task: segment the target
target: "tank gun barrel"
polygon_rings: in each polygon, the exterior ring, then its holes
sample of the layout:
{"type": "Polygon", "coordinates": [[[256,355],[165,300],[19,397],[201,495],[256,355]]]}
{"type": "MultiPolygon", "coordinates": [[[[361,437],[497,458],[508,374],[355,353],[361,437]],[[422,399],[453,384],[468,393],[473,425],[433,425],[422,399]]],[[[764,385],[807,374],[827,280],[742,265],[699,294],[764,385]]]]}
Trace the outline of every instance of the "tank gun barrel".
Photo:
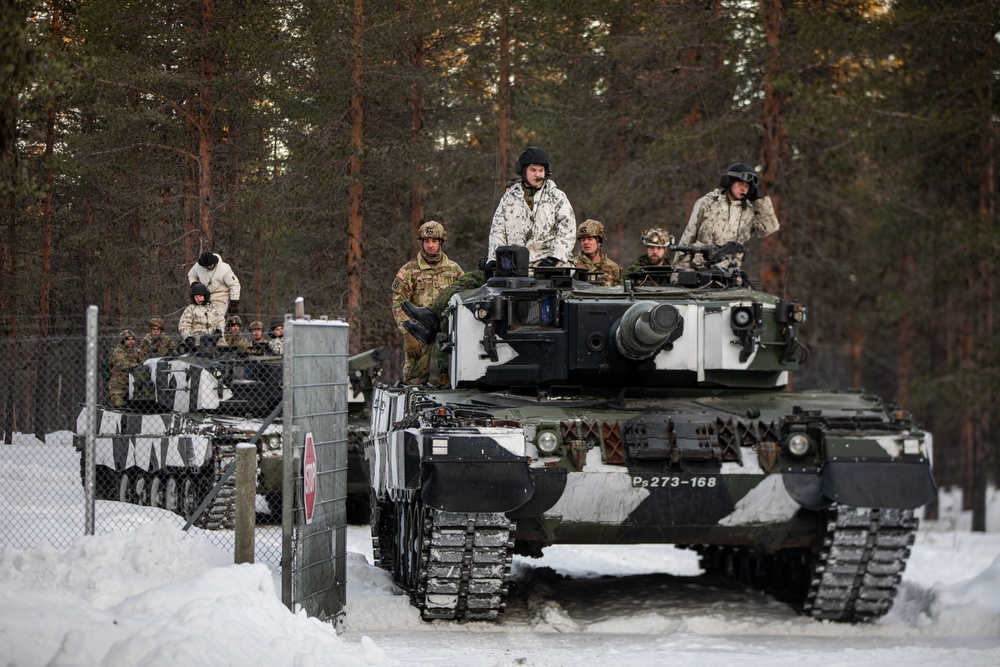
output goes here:
{"type": "Polygon", "coordinates": [[[379,365],[390,358],[388,347],[382,346],[349,357],[348,362],[348,370],[351,375],[358,371],[363,371],[379,365]]]}
{"type": "Polygon", "coordinates": [[[615,339],[619,353],[626,358],[637,361],[648,359],[658,352],[663,346],[679,336],[683,328],[683,318],[679,311],[672,304],[641,301],[631,306],[622,316],[618,324],[615,339]]]}

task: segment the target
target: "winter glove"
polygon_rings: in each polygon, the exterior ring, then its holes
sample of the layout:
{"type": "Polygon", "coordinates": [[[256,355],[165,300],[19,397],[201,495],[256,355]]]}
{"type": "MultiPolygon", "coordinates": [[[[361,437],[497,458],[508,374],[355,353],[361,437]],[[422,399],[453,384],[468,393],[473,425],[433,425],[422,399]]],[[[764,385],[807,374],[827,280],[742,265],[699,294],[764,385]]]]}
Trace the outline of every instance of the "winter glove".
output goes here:
{"type": "Polygon", "coordinates": [[[538,265],[540,267],[554,267],[558,265],[559,261],[556,257],[548,256],[540,261],[538,265]]]}
{"type": "Polygon", "coordinates": [[[404,350],[407,357],[414,358],[419,357],[427,346],[425,344],[420,342],[411,333],[404,333],[404,350]]]}
{"type": "Polygon", "coordinates": [[[755,201],[761,197],[759,190],[759,186],[755,185],[750,187],[750,188],[745,196],[746,200],[751,202],[755,201]]]}
{"type": "Polygon", "coordinates": [[[228,313],[231,315],[237,315],[239,312],[239,300],[231,300],[229,304],[228,313]]]}

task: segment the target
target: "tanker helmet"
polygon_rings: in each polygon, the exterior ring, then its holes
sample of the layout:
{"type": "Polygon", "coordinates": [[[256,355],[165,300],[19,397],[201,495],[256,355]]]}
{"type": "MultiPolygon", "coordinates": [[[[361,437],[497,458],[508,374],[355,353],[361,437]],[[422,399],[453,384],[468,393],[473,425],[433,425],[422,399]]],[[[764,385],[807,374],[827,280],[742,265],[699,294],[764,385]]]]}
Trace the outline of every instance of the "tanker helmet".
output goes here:
{"type": "Polygon", "coordinates": [[[194,283],[191,288],[191,292],[192,302],[194,302],[194,297],[199,294],[205,297],[205,302],[206,304],[210,302],[211,294],[208,288],[204,284],[200,283],[194,283]]]}
{"type": "Polygon", "coordinates": [[[589,219],[579,225],[577,232],[577,239],[581,239],[585,237],[596,237],[603,245],[605,238],[605,227],[600,221],[589,219]]]}
{"type": "Polygon", "coordinates": [[[160,317],[152,317],[148,322],[149,328],[155,328],[164,329],[164,320],[160,317]]]}
{"type": "Polygon", "coordinates": [[[726,191],[736,181],[742,181],[752,188],[759,184],[759,177],[756,173],[753,167],[743,163],[735,163],[729,167],[720,179],[720,183],[719,187],[726,191]]]}
{"type": "Polygon", "coordinates": [[[642,234],[641,239],[644,245],[648,247],[666,247],[674,242],[673,238],[662,230],[658,228],[648,228],[642,234]]]}
{"type": "Polygon", "coordinates": [[[438,239],[443,243],[447,237],[446,231],[441,223],[434,221],[429,221],[422,224],[418,231],[418,238],[422,240],[430,238],[433,239],[438,239]]]}
{"type": "Polygon", "coordinates": [[[539,147],[528,147],[523,151],[515,165],[515,173],[519,176],[523,176],[524,171],[527,166],[533,164],[542,165],[545,169],[547,177],[551,175],[551,165],[549,157],[546,151],[539,147]]]}

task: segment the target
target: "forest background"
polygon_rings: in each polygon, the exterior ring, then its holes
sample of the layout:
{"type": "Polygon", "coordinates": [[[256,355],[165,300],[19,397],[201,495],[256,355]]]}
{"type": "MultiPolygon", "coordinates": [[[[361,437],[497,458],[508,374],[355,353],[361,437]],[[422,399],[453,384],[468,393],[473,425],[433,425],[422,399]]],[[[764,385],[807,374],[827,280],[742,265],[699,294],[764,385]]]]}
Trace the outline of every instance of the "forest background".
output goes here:
{"type": "MultiPolygon", "coordinates": [[[[490,219],[519,153],[528,145],[543,146],[553,158],[553,179],[568,195],[579,221],[595,217],[610,230],[604,250],[624,267],[639,257],[641,230],[656,225],[679,237],[693,204],[733,161],[754,164],[782,222],[780,232],[752,246],[749,272],[757,284],[808,304],[810,318],[800,332],[812,358],[793,381],[794,389],[864,387],[915,413],[935,437],[934,473],[939,485],[963,487],[968,508],[982,509],[988,484],[1000,479],[995,291],[997,155],[1000,0],[549,0],[7,0],[0,4],[0,325],[6,344],[0,408],[4,431],[47,432],[53,418],[42,393],[61,370],[41,353],[82,335],[85,308],[96,303],[109,348],[121,327],[144,333],[151,314],[165,317],[172,332],[188,298],[186,272],[203,250],[216,251],[242,280],[243,320],[280,318],[301,295],[310,314],[345,318],[352,325],[352,352],[388,344],[396,356],[388,377],[397,375],[402,343],[390,313],[390,284],[397,269],[417,253],[416,228],[432,218],[447,226],[446,253],[470,271],[485,252],[490,219]]],[[[75,401],[79,374],[58,378],[75,401]]]]}

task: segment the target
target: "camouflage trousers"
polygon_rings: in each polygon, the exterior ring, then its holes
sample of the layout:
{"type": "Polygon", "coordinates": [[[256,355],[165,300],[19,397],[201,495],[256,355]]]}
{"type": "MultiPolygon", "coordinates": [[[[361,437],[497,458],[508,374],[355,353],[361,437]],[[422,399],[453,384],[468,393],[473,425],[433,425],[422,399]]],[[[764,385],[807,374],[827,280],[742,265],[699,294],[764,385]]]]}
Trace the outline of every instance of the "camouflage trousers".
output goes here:
{"type": "Polygon", "coordinates": [[[108,383],[109,397],[108,406],[120,407],[123,406],[128,395],[129,381],[128,373],[112,372],[111,377],[108,383]]]}
{"type": "Polygon", "coordinates": [[[438,375],[436,379],[437,383],[443,385],[450,384],[448,369],[448,356],[443,353],[437,345],[429,345],[424,347],[418,356],[405,355],[403,367],[403,383],[409,385],[421,385],[429,382],[431,370],[432,360],[436,362],[438,375]]]}

